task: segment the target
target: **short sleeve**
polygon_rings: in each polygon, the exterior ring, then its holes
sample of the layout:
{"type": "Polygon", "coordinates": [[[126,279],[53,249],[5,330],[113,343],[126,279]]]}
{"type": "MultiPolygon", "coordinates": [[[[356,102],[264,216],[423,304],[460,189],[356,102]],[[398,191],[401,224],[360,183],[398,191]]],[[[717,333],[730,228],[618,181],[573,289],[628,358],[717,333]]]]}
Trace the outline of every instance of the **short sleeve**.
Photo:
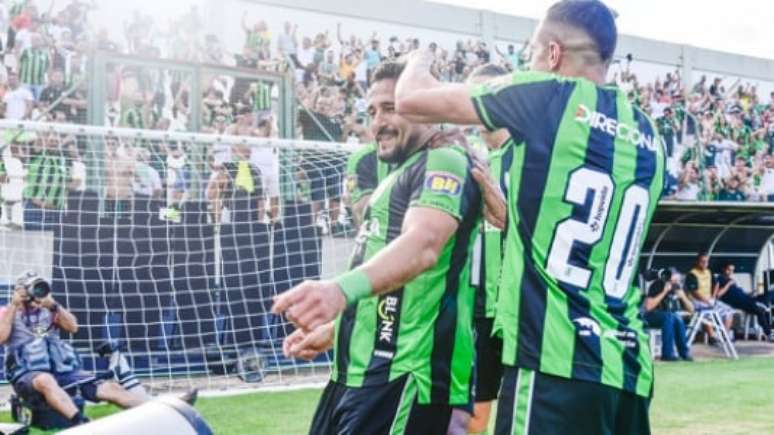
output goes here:
{"type": "Polygon", "coordinates": [[[521,137],[543,123],[550,102],[557,94],[563,84],[555,75],[541,72],[522,72],[518,71],[506,76],[501,76],[483,84],[475,85],[469,90],[476,111],[483,125],[490,131],[505,128],[521,137]]]}
{"type": "Polygon", "coordinates": [[[698,290],[698,281],[694,273],[689,273],[686,275],[685,282],[685,288],[690,292],[694,292],[698,290]]]}
{"type": "Polygon", "coordinates": [[[476,198],[480,197],[477,185],[471,179],[468,159],[464,153],[452,147],[446,147],[428,151],[424,166],[424,173],[419,176],[412,177],[410,207],[425,207],[434,208],[445,212],[459,220],[466,215],[470,207],[477,203],[476,198]]]}

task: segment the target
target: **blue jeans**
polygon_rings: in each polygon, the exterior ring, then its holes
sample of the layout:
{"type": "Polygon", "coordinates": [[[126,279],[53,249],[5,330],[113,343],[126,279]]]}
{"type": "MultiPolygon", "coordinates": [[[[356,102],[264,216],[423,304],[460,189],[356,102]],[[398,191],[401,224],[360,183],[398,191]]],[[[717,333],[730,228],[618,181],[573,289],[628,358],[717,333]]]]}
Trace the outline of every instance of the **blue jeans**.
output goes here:
{"type": "Polygon", "coordinates": [[[679,356],[685,358],[689,356],[689,352],[687,344],[686,329],[683,319],[675,313],[669,311],[656,310],[643,313],[644,319],[650,328],[660,328],[662,332],[662,359],[675,359],[674,350],[676,344],[679,356]]]}
{"type": "Polygon", "coordinates": [[[721,301],[734,308],[742,310],[745,312],[756,316],[760,325],[767,336],[771,334],[772,329],[771,327],[769,314],[766,309],[758,305],[759,302],[765,305],[769,302],[762,297],[754,298],[745,293],[740,287],[733,285],[720,297],[721,301]]]}

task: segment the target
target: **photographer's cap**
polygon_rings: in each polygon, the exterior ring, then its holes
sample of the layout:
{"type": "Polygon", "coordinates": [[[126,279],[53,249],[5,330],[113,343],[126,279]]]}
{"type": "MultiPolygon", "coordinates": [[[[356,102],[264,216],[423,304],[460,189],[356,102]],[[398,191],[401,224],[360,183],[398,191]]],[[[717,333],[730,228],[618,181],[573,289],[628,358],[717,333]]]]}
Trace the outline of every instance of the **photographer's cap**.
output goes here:
{"type": "Polygon", "coordinates": [[[31,270],[28,270],[17,276],[15,283],[16,286],[28,286],[31,282],[37,278],[41,278],[39,274],[31,270]]]}

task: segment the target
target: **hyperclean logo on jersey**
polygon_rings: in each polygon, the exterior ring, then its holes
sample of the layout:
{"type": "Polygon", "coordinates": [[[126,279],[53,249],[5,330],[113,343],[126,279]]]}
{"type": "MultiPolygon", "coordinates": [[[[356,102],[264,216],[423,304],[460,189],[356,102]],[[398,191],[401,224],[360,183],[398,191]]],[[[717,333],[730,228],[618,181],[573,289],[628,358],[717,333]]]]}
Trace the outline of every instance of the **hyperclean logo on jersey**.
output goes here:
{"type": "Polygon", "coordinates": [[[575,114],[576,121],[589,125],[592,128],[603,132],[614,137],[628,142],[636,146],[655,152],[657,148],[657,137],[641,133],[638,128],[622,123],[601,113],[592,110],[580,103],[575,114]]]}
{"type": "Polygon", "coordinates": [[[442,172],[430,172],[426,174],[425,183],[425,188],[434,193],[443,194],[451,196],[455,196],[460,194],[462,186],[462,182],[457,176],[450,173],[442,172]]]}

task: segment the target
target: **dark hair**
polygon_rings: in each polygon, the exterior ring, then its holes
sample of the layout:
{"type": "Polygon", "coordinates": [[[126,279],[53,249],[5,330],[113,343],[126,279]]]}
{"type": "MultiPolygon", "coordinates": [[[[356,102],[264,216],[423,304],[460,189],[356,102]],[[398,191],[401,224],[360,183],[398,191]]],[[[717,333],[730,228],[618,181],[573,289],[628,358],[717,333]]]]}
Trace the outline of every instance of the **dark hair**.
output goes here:
{"type": "Polygon", "coordinates": [[[401,62],[387,61],[379,64],[374,70],[372,74],[371,81],[372,84],[384,80],[398,80],[405,67],[405,64],[401,62]]]}
{"type": "Polygon", "coordinates": [[[546,16],[546,21],[554,22],[569,25],[585,32],[596,44],[600,58],[604,62],[608,62],[613,56],[617,43],[617,27],[615,21],[615,13],[599,0],[561,0],[550,7],[546,16]]]}
{"type": "Polygon", "coordinates": [[[724,271],[730,267],[735,267],[735,264],[731,262],[725,262],[723,265],[721,270],[724,271]]]}
{"type": "Polygon", "coordinates": [[[484,64],[477,67],[470,72],[469,78],[476,78],[480,77],[484,78],[488,78],[500,76],[508,74],[508,71],[504,68],[496,64],[488,63],[489,64],[484,64]]]}

